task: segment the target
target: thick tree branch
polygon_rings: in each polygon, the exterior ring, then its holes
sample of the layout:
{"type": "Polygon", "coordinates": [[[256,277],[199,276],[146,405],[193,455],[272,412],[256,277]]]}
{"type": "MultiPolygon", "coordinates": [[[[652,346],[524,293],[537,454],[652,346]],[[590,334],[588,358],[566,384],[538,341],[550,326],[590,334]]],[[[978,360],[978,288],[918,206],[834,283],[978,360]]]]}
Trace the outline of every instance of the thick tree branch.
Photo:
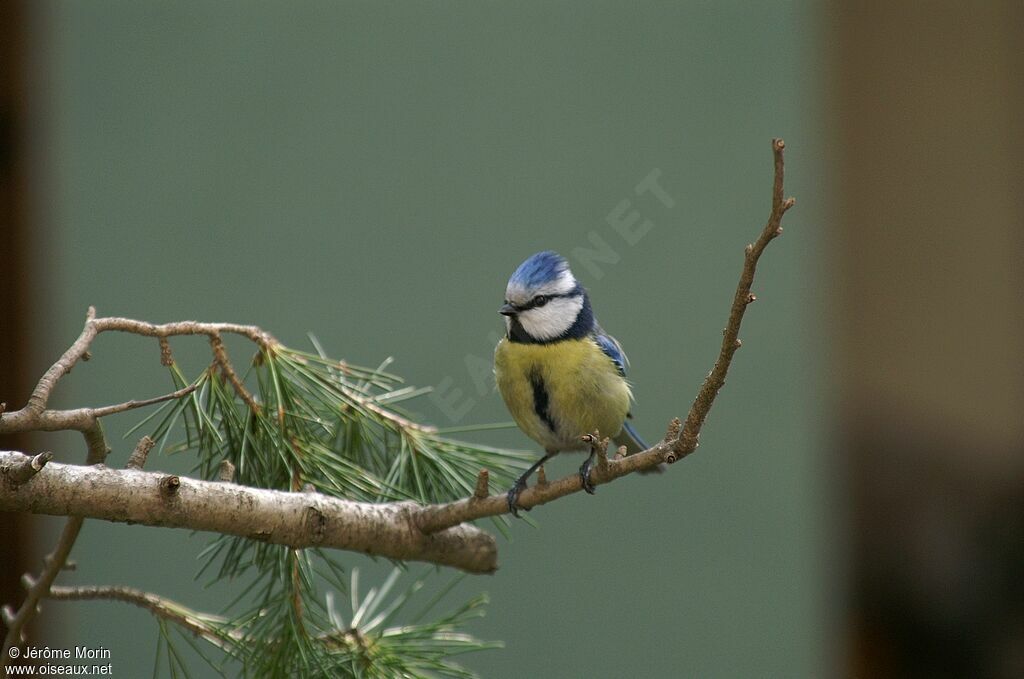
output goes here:
{"type": "MultiPolygon", "coordinates": [[[[23,641],[23,631],[26,624],[38,611],[40,601],[47,594],[60,571],[64,568],[71,550],[84,522],[84,517],[71,513],[64,513],[69,517],[54,549],[44,560],[44,567],[38,578],[33,578],[26,573],[23,578],[28,590],[24,601],[15,614],[7,605],[2,610],[4,621],[8,629],[3,645],[3,652],[0,658],[0,670],[5,667],[9,659],[8,650],[23,641]]],[[[100,422],[94,419],[90,427],[82,432],[86,442],[88,452],[86,462],[90,465],[100,464],[105,460],[109,450],[100,422]]],[[[14,467],[24,463],[25,456],[21,455],[15,458],[4,460],[0,458],[0,467],[9,466],[14,467]]],[[[5,485],[11,490],[31,488],[33,479],[38,478],[38,472],[25,483],[16,487],[11,484],[0,484],[0,489],[5,485]]]]}
{"type": "MultiPolygon", "coordinates": [[[[781,222],[784,215],[795,203],[794,198],[784,198],[784,141],[774,138],[772,145],[774,160],[774,175],[771,210],[767,223],[755,242],[746,246],[743,267],[726,326],[719,355],[692,404],[684,424],[677,419],[672,421],[663,440],[647,450],[630,456],[613,459],[598,465],[591,471],[590,480],[596,487],[637,471],[651,470],[663,463],[673,463],[692,453],[698,445],[700,431],[715,399],[723,384],[734,354],[740,345],[738,334],[746,308],[755,298],[751,290],[758,260],[769,243],[782,233],[781,222]]],[[[502,494],[482,498],[475,496],[449,503],[426,506],[420,509],[416,517],[417,525],[425,532],[443,530],[464,522],[508,512],[507,498],[502,494]]],[[[528,509],[582,490],[580,475],[575,474],[549,483],[540,483],[523,491],[518,500],[518,506],[528,509]]]]}
{"type": "MultiPolygon", "coordinates": [[[[419,507],[412,502],[373,504],[342,500],[315,493],[275,491],[133,470],[120,470],[97,466],[85,467],[51,462],[31,479],[18,487],[0,487],[0,509],[54,515],[73,516],[222,533],[298,548],[325,547],[349,550],[401,560],[423,561],[457,568],[474,573],[491,573],[497,568],[497,549],[493,536],[469,524],[428,535],[417,528],[413,518],[419,507]]],[[[0,451],[0,465],[21,463],[26,456],[20,453],[0,451]]]]}

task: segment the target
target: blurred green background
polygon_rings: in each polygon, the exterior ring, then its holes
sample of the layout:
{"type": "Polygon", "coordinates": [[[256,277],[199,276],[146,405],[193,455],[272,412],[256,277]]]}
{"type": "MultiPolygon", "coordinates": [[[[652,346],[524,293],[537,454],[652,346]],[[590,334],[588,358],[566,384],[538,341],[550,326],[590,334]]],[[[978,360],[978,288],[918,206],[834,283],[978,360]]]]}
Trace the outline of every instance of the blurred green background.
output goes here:
{"type": "MultiPolygon", "coordinates": [[[[522,259],[541,248],[565,253],[592,294],[598,318],[630,353],[638,429],[654,441],[672,416],[683,415],[715,357],[747,242],[755,237],[768,215],[772,171],[770,139],[779,135],[788,141],[787,192],[799,201],[762,263],[736,361],[695,455],[660,478],[633,478],[533,511],[539,529],[517,522],[496,575],[466,579],[449,602],[487,590],[493,603],[473,632],[508,646],[464,659],[485,677],[823,676],[836,661],[832,508],[826,498],[829,383],[821,368],[817,325],[829,154],[823,140],[822,18],[815,3],[209,3],[49,2],[33,6],[30,18],[36,64],[32,171],[41,188],[33,273],[39,291],[33,376],[76,337],[87,309],[159,322],[186,319],[255,322],[296,347],[313,331],[332,354],[368,366],[394,355],[394,370],[413,384],[439,387],[415,406],[425,419],[444,427],[509,420],[487,374],[506,278],[522,259]],[[625,201],[654,227],[632,245],[610,226],[609,215],[625,201]],[[635,189],[654,170],[673,206],[635,189]],[[581,251],[603,243],[615,260],[587,266],[581,251]]],[[[200,608],[215,608],[234,594],[191,581],[205,536],[88,521],[73,555],[79,567],[64,582],[126,584],[159,592],[200,608]]],[[[110,647],[117,676],[144,676],[151,671],[158,629],[147,613],[117,603],[46,604],[38,642],[110,647]]],[[[57,406],[98,405],[163,393],[169,385],[154,342],[106,335],[57,392],[57,406]]],[[[137,418],[130,414],[108,423],[115,466],[123,464],[135,440],[119,437],[137,418]]],[[[530,449],[531,441],[514,429],[471,435],[488,444],[530,449]]],[[[203,345],[175,341],[176,355],[196,372],[205,365],[203,345]]],[[[79,461],[82,445],[75,437],[46,443],[65,461],[79,461]]],[[[160,458],[147,468],[185,472],[190,460],[160,458]]],[[[581,459],[567,456],[548,468],[548,475],[572,472],[581,459]]],[[[376,579],[388,567],[352,557],[376,579]]]]}
{"type": "MultiPolygon", "coordinates": [[[[369,366],[394,355],[394,371],[436,392],[414,404],[419,417],[446,428],[509,420],[488,378],[505,281],[524,256],[549,247],[569,256],[603,323],[631,355],[638,429],[652,440],[687,407],[717,352],[743,251],[769,214],[772,136],[787,140],[787,192],[799,201],[762,261],[739,352],[696,454],[660,478],[632,478],[538,509],[501,544],[501,571],[465,579],[447,605],[487,590],[493,604],[471,631],[508,647],[464,658],[484,677],[1024,677],[1024,307],[1020,304],[1024,169],[1024,5],[1017,0],[983,2],[389,3],[7,2],[0,7],[0,399],[15,407],[80,330],[86,308],[155,321],[195,319],[256,323],[297,347],[313,331],[332,354],[369,366]],[[627,242],[608,221],[635,212],[646,224],[642,238],[627,242]],[[672,200],[636,191],[653,174],[672,200]]],[[[62,583],[129,584],[214,611],[236,594],[231,587],[204,588],[192,580],[206,536],[88,521],[62,583]]],[[[31,635],[32,644],[106,646],[118,677],[151,672],[158,630],[150,615],[119,603],[46,603],[31,635]]],[[[53,396],[58,406],[102,405],[169,391],[155,342],[106,335],[53,396]]],[[[0,518],[0,599],[19,603],[21,573],[36,570],[61,521],[4,514],[0,518]]],[[[57,451],[63,462],[83,459],[78,437],[0,438],[9,449],[57,451]]],[[[114,465],[123,464],[135,438],[121,439],[135,415],[108,421],[114,465]]],[[[202,342],[174,341],[175,356],[194,374],[210,360],[202,342]]],[[[529,450],[531,442],[513,429],[473,433],[474,441],[529,450]]],[[[365,586],[382,580],[389,566],[353,556],[365,586]]],[[[187,472],[190,459],[152,459],[147,468],[187,472]]],[[[550,464],[549,475],[572,472],[579,456],[550,464]]]]}

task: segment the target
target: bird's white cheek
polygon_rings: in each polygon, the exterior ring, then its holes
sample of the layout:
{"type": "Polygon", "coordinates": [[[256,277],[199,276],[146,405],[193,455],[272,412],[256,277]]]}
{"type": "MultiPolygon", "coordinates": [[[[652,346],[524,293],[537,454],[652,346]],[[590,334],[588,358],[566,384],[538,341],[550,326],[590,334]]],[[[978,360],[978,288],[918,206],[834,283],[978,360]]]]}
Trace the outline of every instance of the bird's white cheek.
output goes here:
{"type": "Polygon", "coordinates": [[[524,329],[530,336],[540,340],[546,340],[553,339],[563,334],[571,328],[582,306],[582,299],[576,298],[564,298],[551,301],[545,306],[532,309],[520,313],[518,318],[524,329]]]}

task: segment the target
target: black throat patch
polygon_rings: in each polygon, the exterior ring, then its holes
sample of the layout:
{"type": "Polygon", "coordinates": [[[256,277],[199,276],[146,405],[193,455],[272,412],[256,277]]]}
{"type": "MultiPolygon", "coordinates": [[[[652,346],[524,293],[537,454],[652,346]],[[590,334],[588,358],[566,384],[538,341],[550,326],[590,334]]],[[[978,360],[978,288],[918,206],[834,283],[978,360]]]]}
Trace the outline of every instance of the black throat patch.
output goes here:
{"type": "Polygon", "coordinates": [[[529,378],[532,386],[534,411],[552,432],[556,432],[556,426],[549,412],[549,396],[543,378],[537,370],[533,370],[530,374],[529,378]]]}

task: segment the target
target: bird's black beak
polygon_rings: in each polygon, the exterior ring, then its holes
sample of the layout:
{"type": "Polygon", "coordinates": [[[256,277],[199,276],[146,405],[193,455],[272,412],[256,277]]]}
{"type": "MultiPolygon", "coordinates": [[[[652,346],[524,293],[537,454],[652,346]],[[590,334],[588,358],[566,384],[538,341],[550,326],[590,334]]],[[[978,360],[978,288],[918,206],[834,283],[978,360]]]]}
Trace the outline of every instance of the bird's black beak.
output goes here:
{"type": "Polygon", "coordinates": [[[513,305],[505,303],[499,310],[499,314],[506,316],[514,316],[519,312],[513,305]]]}

